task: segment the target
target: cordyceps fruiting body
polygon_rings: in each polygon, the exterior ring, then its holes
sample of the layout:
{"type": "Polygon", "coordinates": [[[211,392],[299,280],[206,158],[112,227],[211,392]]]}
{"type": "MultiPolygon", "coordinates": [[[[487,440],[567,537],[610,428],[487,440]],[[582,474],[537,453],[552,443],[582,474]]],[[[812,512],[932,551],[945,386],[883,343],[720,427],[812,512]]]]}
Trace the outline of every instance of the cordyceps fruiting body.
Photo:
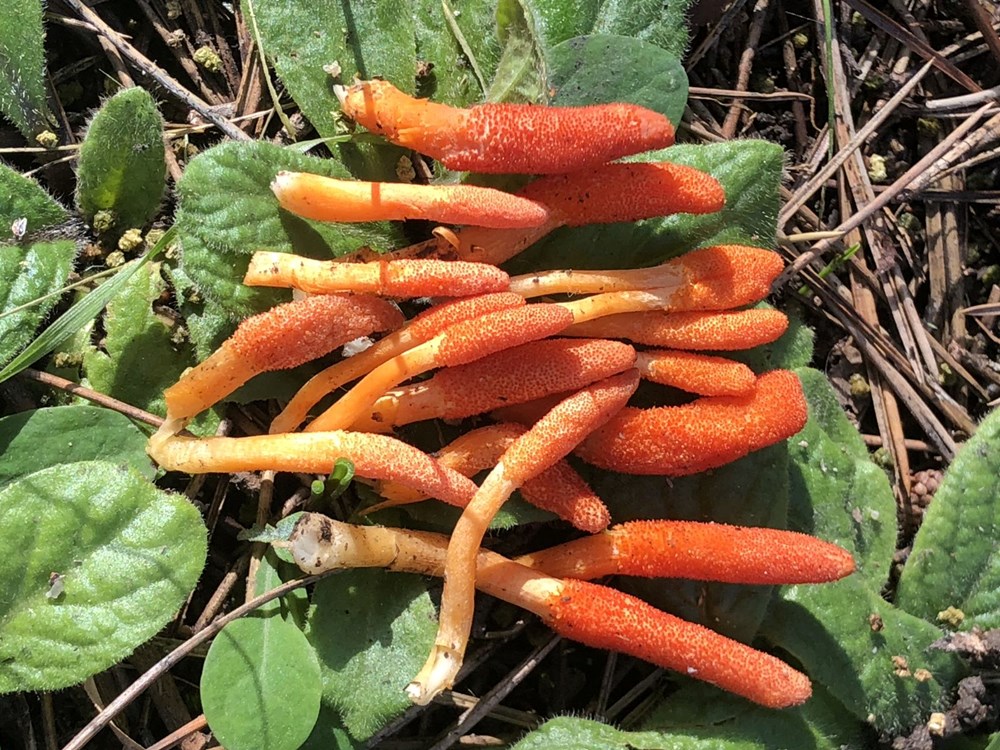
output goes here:
{"type": "Polygon", "coordinates": [[[603,164],[628,155],[668,147],[674,142],[674,128],[668,119],[660,114],[636,105],[619,103],[581,107],[549,107],[526,104],[483,104],[463,109],[409,96],[386,81],[370,79],[336,90],[345,114],[371,131],[384,136],[392,142],[437,159],[450,169],[489,173],[545,174],[569,172],[603,164]]]}
{"type": "Polygon", "coordinates": [[[541,174],[515,194],[456,185],[386,185],[283,172],[275,177],[274,192],[283,208],[317,220],[422,219],[467,225],[435,228],[435,239],[371,260],[319,260],[263,249],[254,254],[244,283],[295,290],[298,299],[246,320],[218,350],[167,390],[168,421],[150,441],[148,452],[164,469],[195,473],[267,470],[327,474],[342,457],[386,499],[372,509],[438,500],[463,509],[451,537],[404,529],[355,526],[304,513],[287,545],[305,572],[369,566],[445,577],[438,634],[425,666],[406,689],[414,702],[427,703],[456,679],[471,631],[476,589],[526,609],[566,638],[645,659],[774,708],[801,704],[812,693],[808,678],[776,658],[588,579],[619,575],[674,577],[745,584],[821,583],[851,574],[855,563],[846,551],[816,538],[784,531],[676,521],[634,522],[612,527],[609,508],[576,471],[570,453],[597,467],[623,473],[680,476],[714,468],[792,436],[807,420],[806,400],[796,374],[779,370],[758,374],[742,363],[706,352],[745,349],[776,340],[788,327],[787,317],[771,309],[743,309],[762,302],[783,265],[771,250],[734,244],[700,247],[649,268],[585,271],[562,267],[512,277],[496,266],[557,228],[720,211],[727,197],[718,180],[696,169],[668,163],[614,163],[619,157],[670,145],[674,130],[664,116],[627,103],[574,108],[491,103],[462,109],[410,96],[377,79],[337,90],[346,114],[368,129],[457,170],[541,174]],[[259,373],[322,358],[322,367],[272,420],[270,434],[200,439],[178,434],[186,421],[259,373]],[[512,561],[479,547],[492,518],[518,488],[526,499],[587,535],[512,561]],[[444,419],[461,434],[433,454],[385,432],[422,419],[444,419]],[[627,404],[643,378],[698,396],[685,405],[639,408],[627,404]],[[337,357],[334,350],[358,337],[374,338],[356,354],[337,357]],[[420,309],[424,297],[435,298],[427,309],[407,320],[402,311],[420,309]],[[491,423],[516,403],[521,415],[491,423]]]}

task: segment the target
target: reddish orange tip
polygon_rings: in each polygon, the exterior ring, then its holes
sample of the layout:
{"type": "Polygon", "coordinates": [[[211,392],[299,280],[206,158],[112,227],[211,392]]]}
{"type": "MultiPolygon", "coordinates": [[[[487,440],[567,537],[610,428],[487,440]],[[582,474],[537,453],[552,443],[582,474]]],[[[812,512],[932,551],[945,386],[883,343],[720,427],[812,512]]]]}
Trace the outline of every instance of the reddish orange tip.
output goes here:
{"type": "Polygon", "coordinates": [[[664,115],[636,105],[619,103],[579,107],[559,107],[522,104],[485,104],[463,109],[411,97],[384,80],[360,81],[338,93],[345,114],[374,132],[382,134],[391,141],[433,157],[450,169],[489,173],[547,174],[568,172],[601,165],[627,155],[667,147],[674,142],[674,127],[664,115]]]}
{"type": "Polygon", "coordinates": [[[775,657],[723,636],[702,626],[688,622],[658,610],[641,600],[610,588],[582,581],[565,580],[561,594],[551,600],[547,623],[556,633],[590,646],[628,654],[706,682],[770,708],[786,708],[804,703],[812,695],[811,683],[807,677],[775,657]]]}
{"type": "Polygon", "coordinates": [[[704,214],[720,211],[725,205],[725,193],[720,183],[712,176],[695,168],[668,162],[654,163],[611,163],[576,172],[541,177],[520,190],[518,195],[534,200],[546,206],[557,220],[569,226],[632,221],[681,213],[704,214]]]}
{"type": "Polygon", "coordinates": [[[583,442],[576,453],[585,460],[600,467],[626,473],[677,476],[692,474],[729,463],[752,452],[792,436],[804,426],[807,416],[807,406],[800,382],[794,373],[787,371],[773,371],[759,376],[751,394],[744,396],[704,397],[686,405],[645,409],[627,407],[583,442]]]}

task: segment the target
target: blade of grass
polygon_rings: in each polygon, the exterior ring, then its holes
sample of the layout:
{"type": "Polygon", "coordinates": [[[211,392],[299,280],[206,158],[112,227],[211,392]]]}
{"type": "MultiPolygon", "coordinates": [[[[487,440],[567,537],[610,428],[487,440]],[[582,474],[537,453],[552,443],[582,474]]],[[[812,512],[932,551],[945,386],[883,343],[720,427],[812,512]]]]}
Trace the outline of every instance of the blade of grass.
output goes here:
{"type": "Polygon", "coordinates": [[[74,305],[55,321],[25,349],[0,371],[0,383],[12,377],[31,365],[40,358],[52,352],[55,348],[97,315],[118,292],[135,272],[162,253],[173,240],[176,232],[172,226],[150,251],[143,256],[123,266],[114,277],[91,292],[74,305]]]}

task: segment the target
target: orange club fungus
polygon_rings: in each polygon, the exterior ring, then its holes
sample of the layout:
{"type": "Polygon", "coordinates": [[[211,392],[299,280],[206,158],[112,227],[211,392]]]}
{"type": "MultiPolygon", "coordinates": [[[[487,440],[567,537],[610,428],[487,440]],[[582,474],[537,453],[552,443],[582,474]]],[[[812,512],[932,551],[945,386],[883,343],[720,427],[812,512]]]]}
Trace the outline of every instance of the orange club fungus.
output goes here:
{"type": "Polygon", "coordinates": [[[526,609],[567,638],[647,659],[771,707],[798,705],[810,696],[809,678],[774,657],[658,610],[639,599],[584,579],[623,574],[760,584],[823,582],[849,575],[855,565],[846,551],[805,534],[690,522],[637,522],[611,527],[608,509],[564,458],[572,452],[595,466],[619,472],[678,476],[716,467],[791,436],[805,424],[806,404],[797,376],[780,370],[757,375],[740,363],[700,352],[745,349],[777,339],[788,320],[773,309],[739,309],[763,300],[782,265],[777,253],[732,244],[700,248],[651,268],[599,271],[551,270],[511,278],[496,266],[558,227],[720,211],[725,193],[715,178],[689,167],[665,163],[608,163],[615,158],[670,145],[674,130],[663,115],[627,103],[575,108],[490,104],[461,109],[412,97],[377,79],[336,90],[347,115],[370,130],[458,170],[543,174],[514,194],[463,186],[384,185],[281,172],[272,185],[282,207],[315,220],[350,221],[415,218],[467,226],[435,229],[436,238],[369,262],[321,261],[262,250],[252,259],[245,284],[289,288],[308,295],[244,321],[217,351],[166,391],[168,422],[150,441],[149,453],[164,469],[192,473],[268,470],[325,474],[343,457],[387,499],[375,509],[434,498],[464,509],[450,537],[404,529],[353,526],[313,514],[302,516],[288,544],[305,572],[367,566],[445,577],[438,633],[426,664],[406,690],[415,702],[425,703],[454,681],[469,639],[476,588],[526,609]],[[224,398],[256,374],[325,357],[350,340],[381,334],[367,349],[333,362],[306,383],[271,423],[269,435],[196,439],[177,434],[189,418],[224,398]],[[589,535],[563,545],[510,560],[479,547],[492,518],[515,490],[589,535]],[[467,431],[432,455],[384,431],[421,419],[459,420],[520,402],[526,425],[502,423],[467,431]],[[641,376],[700,396],[681,406],[640,409],[626,405],[641,376]],[[456,296],[407,320],[392,299],[456,296]],[[309,422],[310,413],[324,398],[347,386],[331,405],[309,422]],[[469,477],[488,471],[479,485],[469,477]],[[435,370],[426,380],[401,385],[435,370]]]}
{"type": "Polygon", "coordinates": [[[636,105],[619,103],[581,107],[547,107],[525,104],[483,104],[464,109],[412,97],[383,80],[371,80],[334,88],[345,114],[371,131],[382,135],[392,142],[436,159],[450,169],[489,173],[545,174],[569,172],[603,164],[627,155],[668,147],[674,142],[674,128],[665,116],[636,105]]]}

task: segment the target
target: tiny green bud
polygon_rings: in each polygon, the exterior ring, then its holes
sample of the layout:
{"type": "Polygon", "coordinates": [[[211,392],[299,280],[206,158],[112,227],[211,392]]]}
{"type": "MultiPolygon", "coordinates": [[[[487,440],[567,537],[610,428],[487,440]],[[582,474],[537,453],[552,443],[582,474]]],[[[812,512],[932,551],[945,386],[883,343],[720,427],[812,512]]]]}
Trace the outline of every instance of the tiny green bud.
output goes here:
{"type": "Polygon", "coordinates": [[[959,628],[963,623],[965,616],[963,611],[953,606],[949,606],[944,610],[938,612],[937,617],[938,621],[955,629],[959,628]]]}
{"type": "Polygon", "coordinates": [[[861,397],[869,395],[871,392],[871,387],[864,377],[859,373],[854,373],[849,377],[850,392],[853,397],[861,397]]]}
{"type": "Polygon", "coordinates": [[[142,244],[143,240],[141,231],[136,228],[132,228],[124,232],[118,241],[118,249],[126,253],[134,250],[142,244]]]}
{"type": "Polygon", "coordinates": [[[919,220],[912,212],[902,211],[897,218],[897,223],[899,227],[910,233],[913,233],[919,230],[920,226],[919,220]]]}
{"type": "Polygon", "coordinates": [[[946,363],[943,362],[939,364],[939,376],[938,380],[941,385],[946,387],[954,385],[957,381],[957,376],[950,366],[946,363]]]}
{"type": "Polygon", "coordinates": [[[195,50],[193,57],[195,62],[210,72],[219,72],[222,67],[222,62],[220,56],[210,47],[206,45],[195,50]]]}
{"type": "Polygon", "coordinates": [[[107,232],[115,225],[117,218],[113,212],[109,210],[100,210],[95,213],[92,224],[93,228],[99,235],[107,232]]]}
{"type": "Polygon", "coordinates": [[[62,369],[75,367],[79,367],[83,362],[83,354],[79,352],[55,352],[53,356],[53,363],[55,367],[62,369]]]}
{"type": "Polygon", "coordinates": [[[154,247],[166,233],[164,229],[155,229],[155,228],[148,231],[145,237],[145,248],[148,250],[154,247]]]}
{"type": "Polygon", "coordinates": [[[883,156],[876,154],[872,154],[869,158],[869,177],[874,182],[881,182],[886,180],[888,175],[886,167],[886,161],[883,156]]]}
{"type": "Polygon", "coordinates": [[[55,148],[58,144],[58,137],[53,131],[45,130],[35,135],[35,141],[41,146],[45,148],[55,148]]]}
{"type": "Polygon", "coordinates": [[[922,135],[929,137],[935,137],[941,134],[941,128],[940,124],[937,120],[929,118],[918,118],[917,122],[918,132],[922,135]]]}
{"type": "Polygon", "coordinates": [[[884,447],[881,447],[872,453],[872,461],[878,466],[884,470],[892,470],[894,463],[891,452],[884,447]]]}

